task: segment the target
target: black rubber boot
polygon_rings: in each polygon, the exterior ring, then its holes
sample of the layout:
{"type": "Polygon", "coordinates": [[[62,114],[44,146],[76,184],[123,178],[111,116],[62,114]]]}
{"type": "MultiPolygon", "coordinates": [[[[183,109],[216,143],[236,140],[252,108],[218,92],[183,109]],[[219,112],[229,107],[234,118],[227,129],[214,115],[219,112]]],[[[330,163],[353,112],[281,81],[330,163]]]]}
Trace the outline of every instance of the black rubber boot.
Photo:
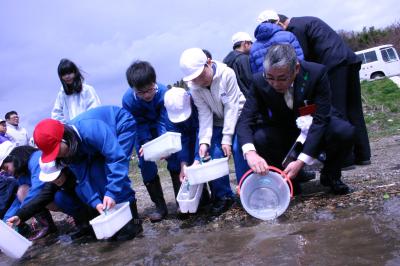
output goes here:
{"type": "Polygon", "coordinates": [[[153,223],[158,222],[165,218],[167,216],[168,212],[161,185],[159,176],[157,174],[155,178],[152,182],[145,183],[145,185],[150,196],[152,201],[155,203],[156,207],[156,211],[150,214],[149,217],[151,222],[153,223]]]}
{"type": "Polygon", "coordinates": [[[32,236],[28,240],[33,241],[44,237],[48,235],[49,234],[57,232],[57,229],[50,213],[47,209],[45,209],[39,213],[34,216],[37,221],[39,226],[39,230],[32,236]]]}
{"type": "Polygon", "coordinates": [[[83,237],[95,237],[95,234],[92,227],[89,223],[89,221],[97,216],[98,214],[96,210],[92,208],[86,206],[81,208],[79,213],[75,216],[73,217],[76,226],[76,230],[68,234],[70,235],[72,241],[73,240],[83,237]]]}
{"type": "Polygon", "coordinates": [[[132,214],[132,218],[125,226],[120,229],[112,239],[112,240],[121,241],[125,241],[130,240],[134,238],[143,232],[142,222],[139,217],[137,209],[136,201],[132,201],[131,203],[130,201],[130,209],[132,214]]]}

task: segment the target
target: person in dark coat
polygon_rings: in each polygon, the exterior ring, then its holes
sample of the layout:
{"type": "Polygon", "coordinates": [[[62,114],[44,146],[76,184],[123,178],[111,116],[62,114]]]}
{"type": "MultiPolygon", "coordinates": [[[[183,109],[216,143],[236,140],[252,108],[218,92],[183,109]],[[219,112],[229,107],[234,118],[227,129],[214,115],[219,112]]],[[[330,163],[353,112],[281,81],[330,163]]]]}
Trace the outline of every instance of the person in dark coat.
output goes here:
{"type": "Polygon", "coordinates": [[[224,58],[223,62],[233,69],[236,75],[237,81],[240,89],[246,98],[247,93],[251,86],[252,80],[252,74],[249,61],[249,55],[252,44],[252,38],[248,33],[244,32],[236,32],[232,37],[233,50],[224,58]]]}
{"type": "Polygon", "coordinates": [[[347,153],[353,142],[354,129],[352,125],[345,120],[340,118],[340,114],[331,106],[329,84],[325,67],[315,63],[297,60],[294,48],[288,44],[273,45],[267,53],[264,63],[264,72],[254,75],[253,86],[238,121],[237,128],[240,143],[248,164],[253,171],[260,174],[266,174],[268,170],[268,163],[278,168],[282,167],[282,161],[300,133],[296,123],[305,108],[309,110],[308,114],[312,116],[312,121],[305,139],[302,150],[297,159],[287,165],[284,171],[296,183],[296,177],[305,164],[312,164],[321,152],[326,152],[326,158],[321,173],[321,184],[330,187],[334,194],[345,194],[350,191],[349,187],[341,181],[341,167],[343,155],[347,153]],[[254,127],[259,113],[266,119],[264,127],[254,127]]]}
{"type": "Polygon", "coordinates": [[[279,15],[279,24],[286,30],[295,34],[303,50],[305,60],[322,64],[326,66],[328,71],[328,75],[332,92],[332,105],[346,117],[355,128],[355,139],[354,154],[348,156],[344,166],[349,166],[353,164],[365,165],[370,163],[371,154],[369,140],[362,109],[361,93],[359,73],[361,66],[361,61],[342,39],[330,26],[320,19],[316,17],[298,17],[288,18],[283,15],[279,15]]]}

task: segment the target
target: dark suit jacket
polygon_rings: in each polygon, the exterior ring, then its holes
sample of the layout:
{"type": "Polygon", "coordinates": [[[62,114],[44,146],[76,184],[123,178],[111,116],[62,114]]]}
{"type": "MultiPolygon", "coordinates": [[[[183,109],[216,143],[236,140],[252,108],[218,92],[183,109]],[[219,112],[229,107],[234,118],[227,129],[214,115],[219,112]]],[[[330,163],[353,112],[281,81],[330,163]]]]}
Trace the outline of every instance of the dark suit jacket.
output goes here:
{"type": "Polygon", "coordinates": [[[287,30],[293,33],[297,38],[303,50],[304,56],[304,60],[323,64],[328,67],[328,71],[338,65],[345,65],[357,63],[360,61],[355,54],[336,32],[327,24],[319,18],[307,16],[305,17],[292,17],[287,28],[287,30]]]}
{"type": "Polygon", "coordinates": [[[264,78],[262,73],[254,74],[253,87],[250,92],[238,121],[236,130],[239,138],[240,145],[248,143],[254,143],[253,138],[257,114],[261,113],[267,126],[280,127],[289,130],[298,130],[296,124],[296,118],[300,116],[298,108],[305,106],[305,100],[310,104],[316,104],[316,111],[313,115],[313,122],[309,130],[302,152],[312,157],[316,157],[320,149],[320,145],[331,116],[333,109],[331,106],[329,82],[327,76],[326,68],[322,65],[310,62],[302,61],[299,73],[294,82],[294,89],[293,110],[288,108],[284,99],[283,94],[276,92],[267,82],[264,78]]]}

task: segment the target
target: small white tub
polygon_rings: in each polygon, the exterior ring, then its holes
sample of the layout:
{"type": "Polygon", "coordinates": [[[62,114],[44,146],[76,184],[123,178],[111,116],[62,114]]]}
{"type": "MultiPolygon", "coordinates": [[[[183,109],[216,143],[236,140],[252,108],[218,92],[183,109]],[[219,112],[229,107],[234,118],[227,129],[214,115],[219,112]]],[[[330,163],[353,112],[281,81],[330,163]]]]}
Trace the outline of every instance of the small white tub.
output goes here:
{"type": "Polygon", "coordinates": [[[197,165],[193,165],[186,168],[186,172],[185,172],[189,182],[191,185],[200,184],[211,181],[229,174],[229,170],[228,157],[224,157],[226,158],[215,159],[205,163],[197,165]]]}
{"type": "Polygon", "coordinates": [[[92,226],[95,233],[97,239],[103,239],[110,238],[126,224],[132,219],[132,214],[130,210],[129,202],[127,202],[118,204],[113,208],[107,212],[107,214],[104,213],[100,215],[93,219],[89,222],[92,226]]]}
{"type": "Polygon", "coordinates": [[[32,244],[32,242],[25,238],[12,228],[7,225],[7,224],[0,220],[0,249],[8,256],[12,258],[18,259],[22,257],[26,251],[32,244]]]}
{"type": "Polygon", "coordinates": [[[177,201],[179,205],[181,213],[196,213],[198,208],[199,203],[202,193],[203,188],[203,184],[193,185],[189,185],[189,183],[187,182],[183,182],[180,188],[179,192],[177,196],[177,201]]]}
{"type": "Polygon", "coordinates": [[[166,132],[166,133],[148,142],[143,145],[144,161],[156,161],[161,159],[181,150],[182,149],[181,140],[181,133],[171,132],[166,132]]]}

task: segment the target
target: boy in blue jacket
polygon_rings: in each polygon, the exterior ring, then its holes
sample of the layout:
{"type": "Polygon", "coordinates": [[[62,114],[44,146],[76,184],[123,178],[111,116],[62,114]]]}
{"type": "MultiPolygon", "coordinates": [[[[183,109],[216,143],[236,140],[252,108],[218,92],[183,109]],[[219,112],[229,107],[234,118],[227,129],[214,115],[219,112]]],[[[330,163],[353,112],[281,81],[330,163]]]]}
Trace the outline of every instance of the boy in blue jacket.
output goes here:
{"type": "Polygon", "coordinates": [[[136,124],[132,116],[125,109],[115,106],[101,106],[82,113],[67,124],[51,119],[46,119],[39,122],[34,131],[34,141],[43,153],[41,159],[44,164],[55,160],[60,164],[68,165],[77,178],[77,187],[76,192],[81,199],[101,213],[105,210],[113,208],[116,203],[129,202],[133,218],[114,236],[114,240],[130,240],[143,231],[138,215],[136,204],[135,193],[131,187],[131,182],[128,175],[130,157],[134,144],[136,124]]]}
{"type": "MultiPolygon", "coordinates": [[[[166,127],[168,120],[164,104],[164,95],[167,89],[164,85],[156,82],[156,74],[154,69],[149,62],[142,61],[135,61],[129,67],[126,72],[127,81],[131,88],[127,90],[123,97],[122,102],[123,107],[131,113],[135,119],[137,124],[136,145],[135,144],[136,151],[139,156],[139,165],[144,183],[152,200],[156,206],[156,211],[149,216],[151,222],[157,222],[165,218],[168,212],[164,197],[156,164],[150,161],[145,161],[143,155],[142,145],[158,137],[167,132],[166,127]]],[[[179,174],[179,165],[177,162],[175,153],[167,158],[168,165],[167,167],[171,176],[176,197],[180,187],[179,174]]]]}

